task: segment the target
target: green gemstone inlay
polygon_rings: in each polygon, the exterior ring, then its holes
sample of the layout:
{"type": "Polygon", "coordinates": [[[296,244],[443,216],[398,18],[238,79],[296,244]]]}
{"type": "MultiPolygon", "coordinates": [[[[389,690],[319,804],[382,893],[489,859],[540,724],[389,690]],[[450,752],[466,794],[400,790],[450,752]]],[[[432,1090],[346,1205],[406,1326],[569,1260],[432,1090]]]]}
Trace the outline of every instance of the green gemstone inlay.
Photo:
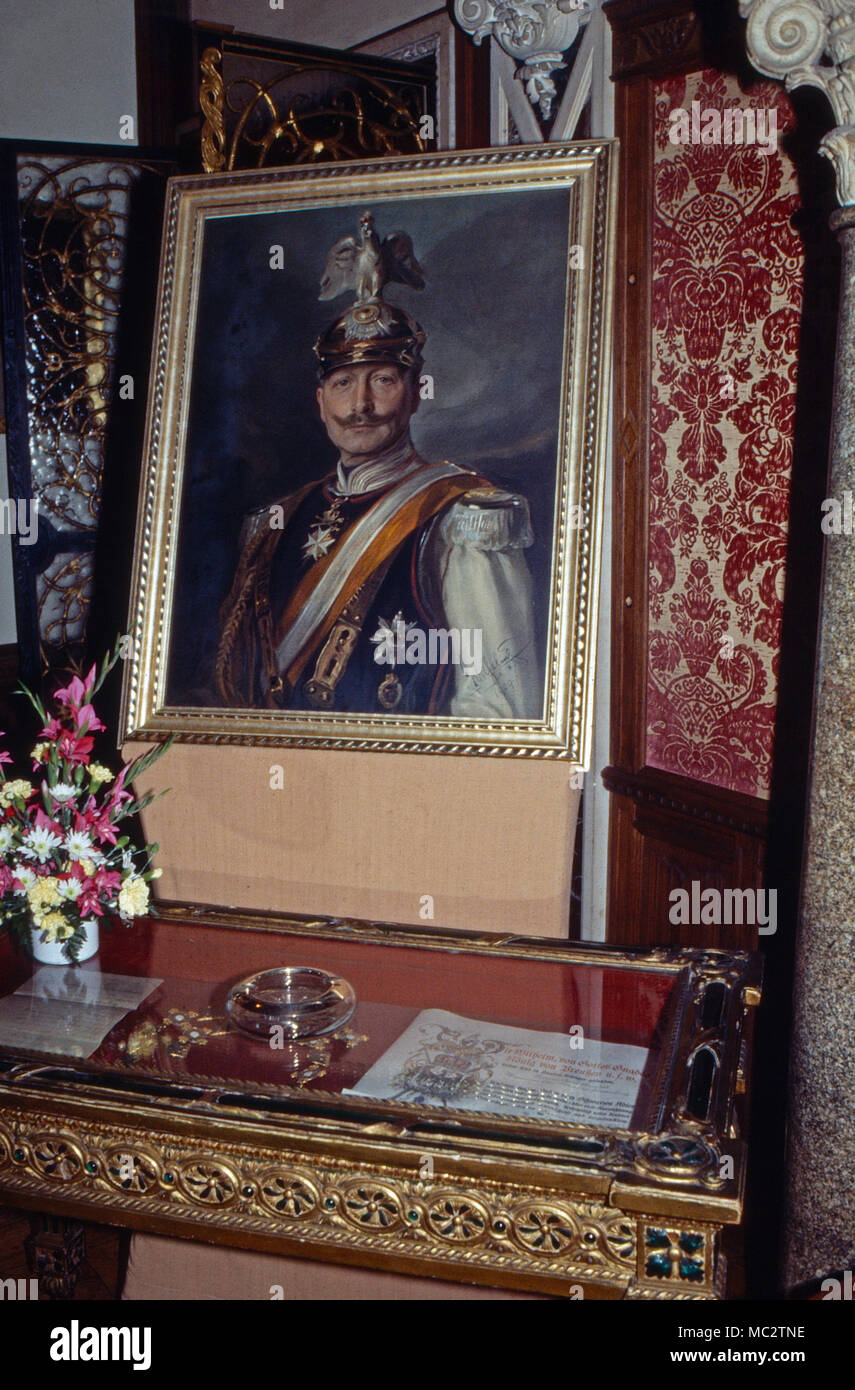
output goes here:
{"type": "Polygon", "coordinates": [[[704,1239],[702,1235],[698,1233],[686,1233],[684,1232],[680,1234],[679,1242],[680,1248],[687,1253],[692,1254],[703,1248],[704,1239]]]}
{"type": "Polygon", "coordinates": [[[18,1148],[13,1151],[13,1157],[15,1161],[20,1162],[24,1160],[25,1156],[25,1152],[22,1149],[18,1148]]]}
{"type": "Polygon", "coordinates": [[[97,1168],[98,1166],[96,1162],[92,1160],[86,1162],[85,1168],[88,1173],[93,1174],[97,1172],[97,1168]]]}
{"type": "Polygon", "coordinates": [[[335,1200],[332,1198],[327,1198],[324,1202],[324,1206],[326,1210],[333,1210],[335,1207],[335,1200]]]}
{"type": "Polygon", "coordinates": [[[665,1230],[658,1228],[648,1228],[645,1239],[646,1245],[651,1248],[659,1248],[668,1247],[670,1243],[668,1235],[665,1230]]]}
{"type": "Polygon", "coordinates": [[[679,1272],[681,1278],[694,1281],[700,1281],[703,1277],[703,1266],[699,1261],[691,1259],[682,1259],[679,1264],[679,1272]]]}
{"type": "Polygon", "coordinates": [[[669,1277],[671,1272],[671,1263],[669,1257],[663,1254],[654,1254],[649,1257],[646,1264],[646,1270],[648,1275],[654,1277],[669,1277]]]}
{"type": "Polygon", "coordinates": [[[168,1183],[172,1183],[174,1176],[171,1172],[164,1172],[163,1177],[164,1182],[168,1183]]]}
{"type": "Polygon", "coordinates": [[[407,1212],[407,1217],[408,1221],[413,1222],[417,1222],[419,1214],[416,1210],[411,1210],[407,1212]]]}

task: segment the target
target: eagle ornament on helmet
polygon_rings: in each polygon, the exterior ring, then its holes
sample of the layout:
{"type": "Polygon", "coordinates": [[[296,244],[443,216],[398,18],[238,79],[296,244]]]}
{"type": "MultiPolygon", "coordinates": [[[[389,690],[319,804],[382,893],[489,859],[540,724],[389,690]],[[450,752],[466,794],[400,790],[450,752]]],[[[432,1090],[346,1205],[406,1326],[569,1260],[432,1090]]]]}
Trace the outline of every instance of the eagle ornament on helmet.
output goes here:
{"type": "Polygon", "coordinates": [[[330,249],[320,288],[319,300],[332,299],[350,289],[356,290],[356,301],[323,331],[314,344],[321,379],[341,367],[362,363],[391,362],[404,369],[419,368],[422,362],[421,351],[426,338],[425,331],[405,310],[383,299],[383,288],[390,282],[402,283],[416,289],[424,288],[424,274],[414,254],[412,239],[403,230],[392,233],[381,242],[375,229],[373,213],[366,211],[361,215],[359,237],[344,237],[330,249]]]}

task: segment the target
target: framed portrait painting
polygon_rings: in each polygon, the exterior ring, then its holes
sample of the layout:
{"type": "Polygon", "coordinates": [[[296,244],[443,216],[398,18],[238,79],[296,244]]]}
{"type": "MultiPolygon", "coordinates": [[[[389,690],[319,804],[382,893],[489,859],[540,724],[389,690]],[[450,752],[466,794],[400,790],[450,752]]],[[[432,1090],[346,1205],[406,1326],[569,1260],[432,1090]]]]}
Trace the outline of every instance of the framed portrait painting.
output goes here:
{"type": "Polygon", "coordinates": [[[597,141],[170,180],[135,558],[131,659],[125,669],[124,737],[316,747],[564,758],[585,767],[588,759],[607,406],[615,163],[612,142],[597,141]]]}

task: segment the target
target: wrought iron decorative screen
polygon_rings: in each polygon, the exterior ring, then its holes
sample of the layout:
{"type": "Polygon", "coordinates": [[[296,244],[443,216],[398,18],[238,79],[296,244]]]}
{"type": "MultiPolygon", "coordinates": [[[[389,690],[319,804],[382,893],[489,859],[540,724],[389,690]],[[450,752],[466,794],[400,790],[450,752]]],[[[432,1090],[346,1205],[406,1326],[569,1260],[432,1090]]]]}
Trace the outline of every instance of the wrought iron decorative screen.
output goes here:
{"type": "MultiPolygon", "coordinates": [[[[14,547],[18,627],[22,671],[28,679],[84,658],[91,639],[95,564],[132,549],[133,529],[112,536],[112,546],[102,547],[106,459],[125,474],[122,492],[128,491],[127,472],[138,470],[159,237],[157,231],[166,175],[175,169],[163,162],[109,154],[14,151],[5,150],[3,312],[9,425],[10,521],[14,547]]],[[[114,592],[126,585],[115,573],[104,586],[114,592]]]]}
{"type": "Polygon", "coordinates": [[[426,151],[436,146],[436,59],[431,55],[416,63],[224,36],[214,43],[210,32],[197,32],[199,71],[199,103],[203,117],[201,140],[203,169],[207,172],[297,163],[311,163],[426,151]]]}

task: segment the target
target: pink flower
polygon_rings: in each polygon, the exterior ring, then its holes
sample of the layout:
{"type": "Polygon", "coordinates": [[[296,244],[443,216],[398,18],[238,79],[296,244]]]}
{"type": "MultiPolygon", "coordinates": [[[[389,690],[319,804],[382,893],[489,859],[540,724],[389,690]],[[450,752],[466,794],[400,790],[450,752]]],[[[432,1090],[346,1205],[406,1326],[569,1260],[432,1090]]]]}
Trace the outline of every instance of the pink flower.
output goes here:
{"type": "Polygon", "coordinates": [[[116,819],[114,812],[120,809],[122,805],[133,800],[132,795],[124,790],[124,781],[129,765],[126,764],[117,776],[113,784],[109,795],[104,804],[105,809],[109,808],[111,815],[111,819],[116,819]]]}
{"type": "Polygon", "coordinates": [[[91,797],[82,813],[75,810],[75,830],[87,832],[94,834],[102,841],[115,845],[117,838],[117,833],[112,821],[111,810],[107,805],[99,809],[91,797]]]}
{"type": "Polygon", "coordinates": [[[72,764],[88,764],[90,755],[94,746],[94,739],[90,737],[81,737],[75,732],[66,732],[61,733],[58,742],[59,754],[72,764]]]}
{"type": "Polygon", "coordinates": [[[71,872],[73,876],[83,882],[83,889],[77,900],[78,908],[82,916],[103,915],[104,909],[101,895],[108,899],[116,893],[121,884],[121,874],[116,871],[100,869],[93,877],[87,876],[78,863],[73,863],[71,872]]]}
{"type": "Polygon", "coordinates": [[[47,815],[41,807],[36,806],[34,821],[35,826],[45,829],[62,837],[65,832],[63,827],[56,821],[47,815]]]}
{"type": "Polygon", "coordinates": [[[95,712],[94,707],[90,704],[85,704],[76,711],[76,726],[77,732],[102,730],[106,727],[98,718],[95,712]]]}
{"type": "Polygon", "coordinates": [[[75,709],[80,706],[85,696],[89,694],[94,686],[96,674],[96,667],[94,663],[88,674],[82,681],[77,675],[73,676],[67,687],[57,690],[54,695],[54,699],[59,703],[63,704],[75,709]]]}
{"type": "Polygon", "coordinates": [[[0,863],[0,897],[4,896],[8,893],[15,891],[14,885],[16,881],[11,871],[7,865],[0,863]]]}
{"type": "Polygon", "coordinates": [[[104,810],[93,823],[95,832],[102,843],[106,842],[115,845],[117,841],[117,829],[113,822],[110,811],[104,810]]]}

